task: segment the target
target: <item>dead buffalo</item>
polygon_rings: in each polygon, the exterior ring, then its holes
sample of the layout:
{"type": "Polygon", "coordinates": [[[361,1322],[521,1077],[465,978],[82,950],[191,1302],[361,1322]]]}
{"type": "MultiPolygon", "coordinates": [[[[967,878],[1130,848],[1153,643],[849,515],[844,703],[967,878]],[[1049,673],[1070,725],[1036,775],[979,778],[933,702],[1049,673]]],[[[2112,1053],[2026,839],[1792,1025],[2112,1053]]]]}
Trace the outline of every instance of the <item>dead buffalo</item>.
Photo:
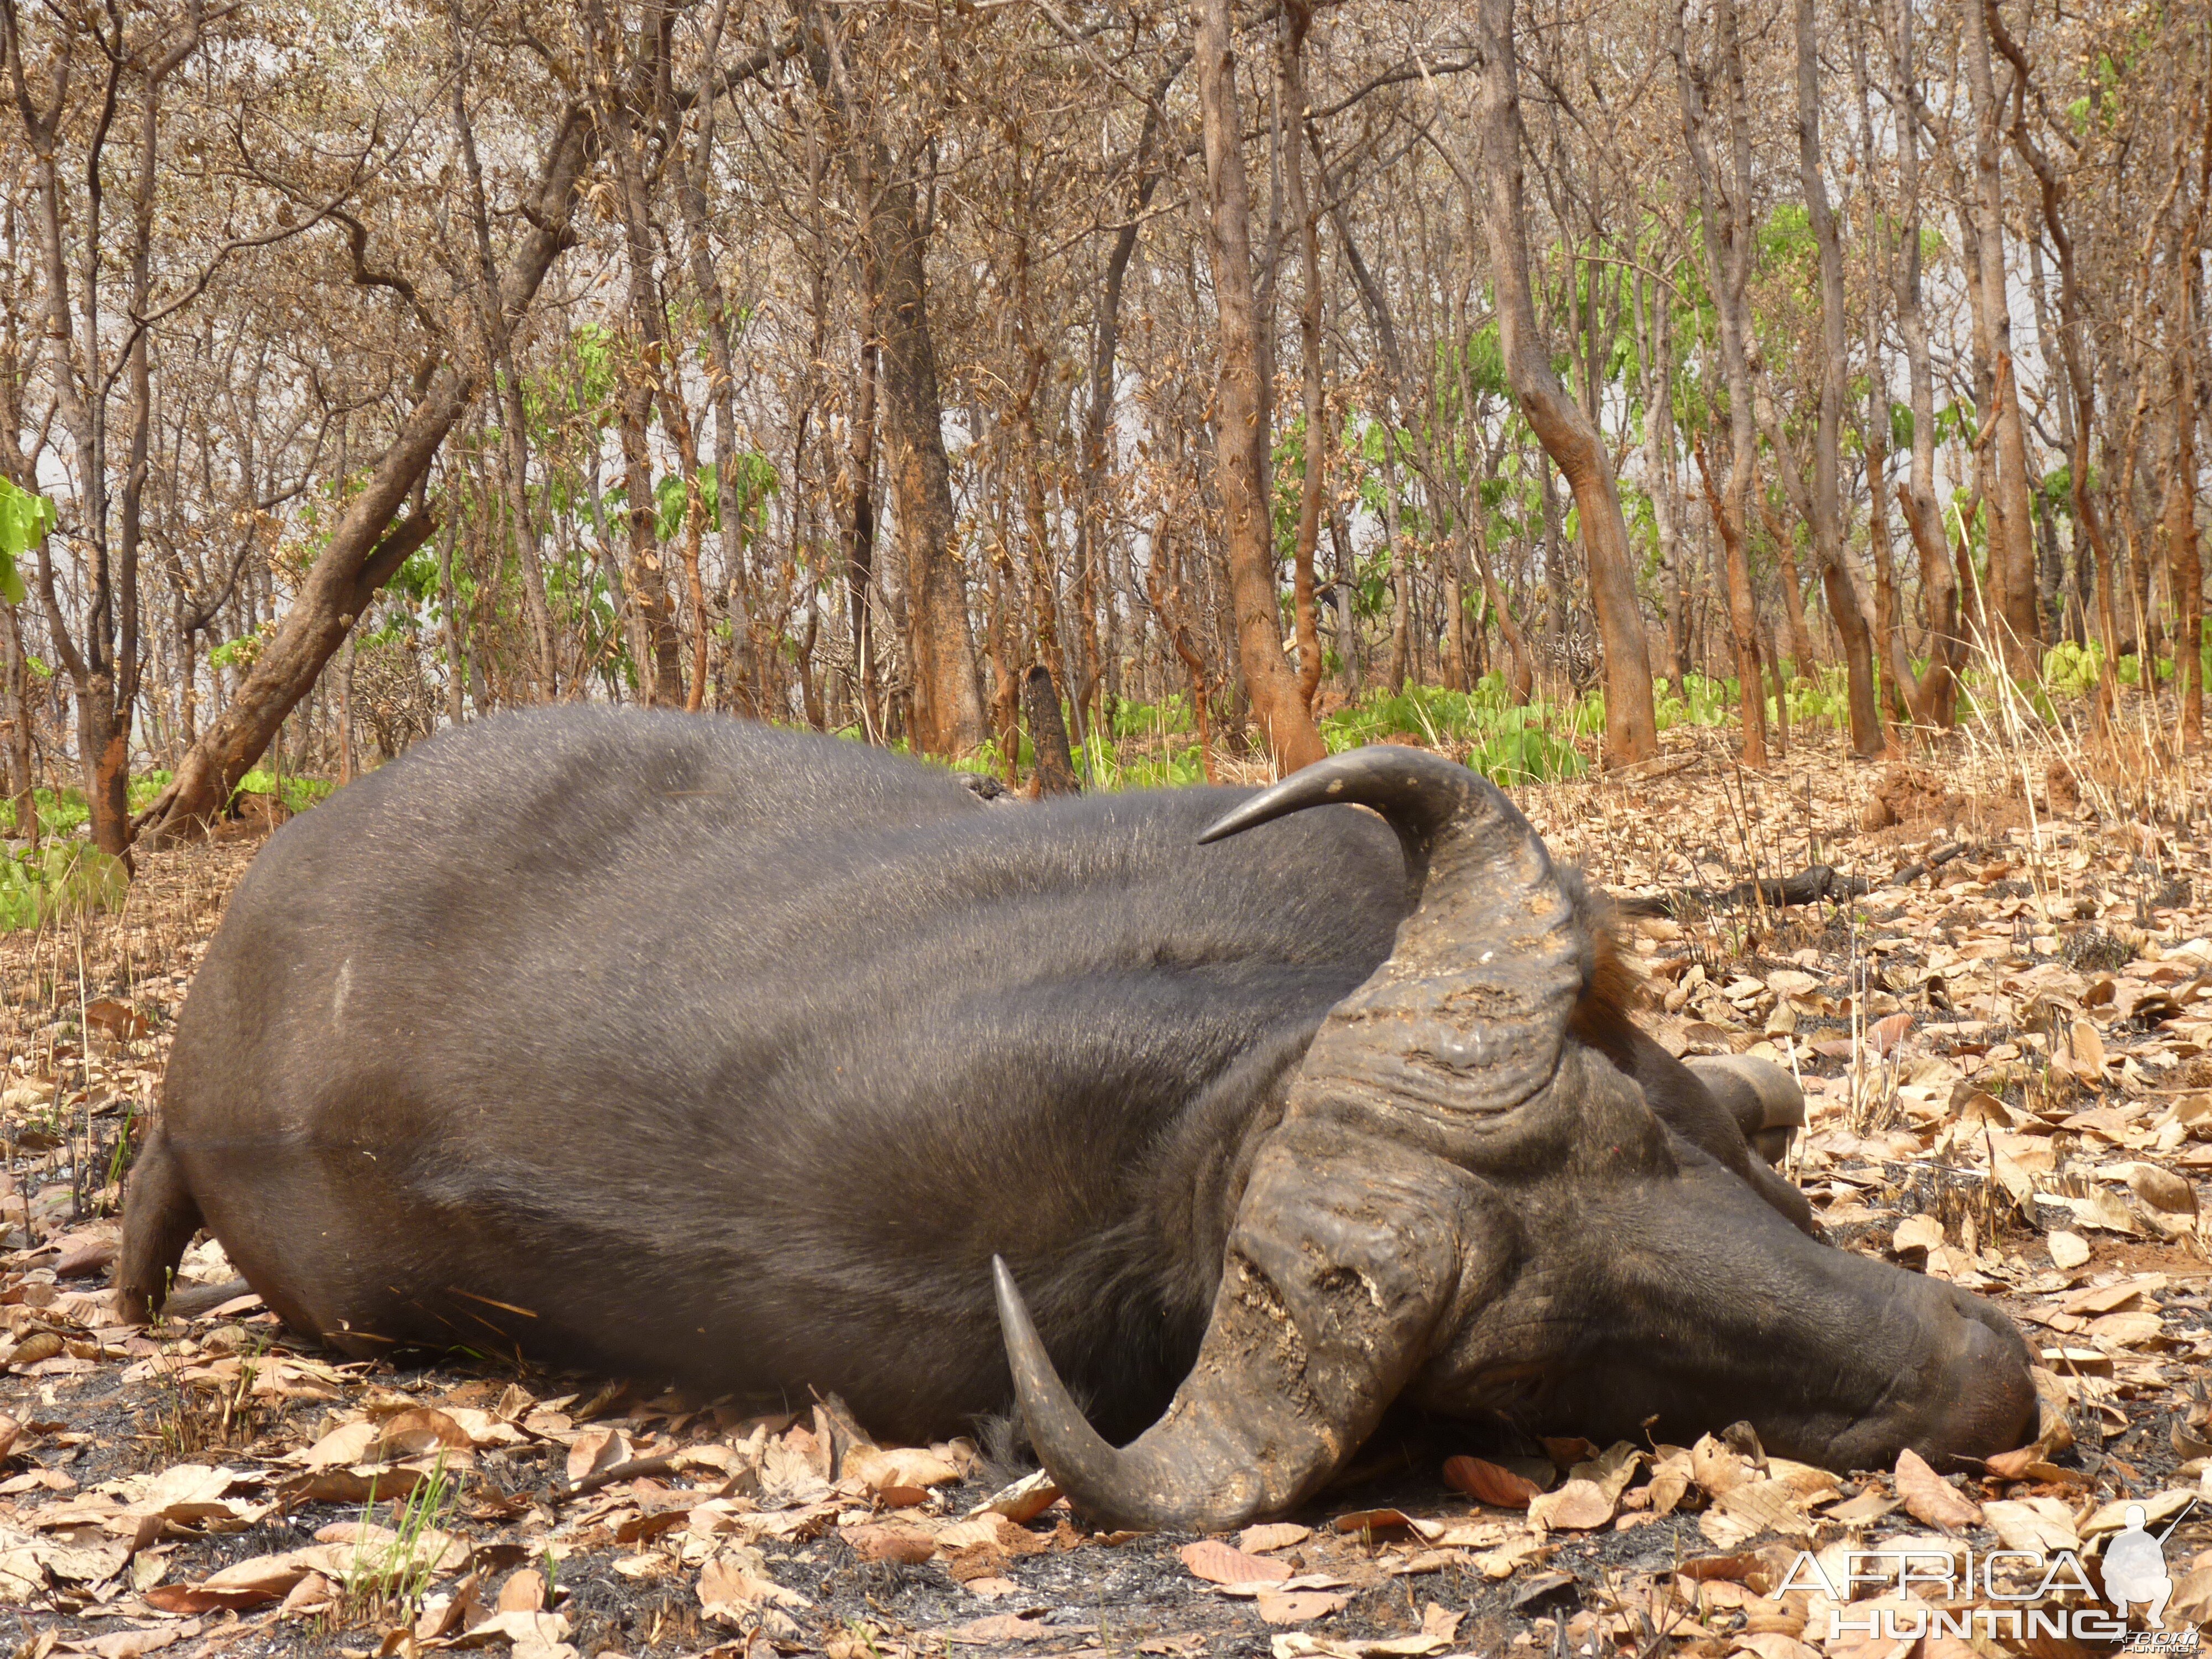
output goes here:
{"type": "Polygon", "coordinates": [[[119,1280],[126,1306],[157,1306],[183,1247],[203,1224],[286,1323],[358,1357],[425,1345],[502,1353],[741,1394],[838,1391],[870,1426],[907,1437],[944,1433],[1018,1401],[1042,1462],[1090,1513],[1119,1523],[1220,1528],[1297,1504],[1341,1465],[1393,1401],[1598,1437],[1688,1436],[1748,1418],[1771,1451],[1839,1468],[1987,1455],[2018,1443],[2035,1413],[2027,1349],[1999,1312],[1948,1285],[1827,1247],[1808,1236],[1805,1203],[1746,1143],[1786,1125],[1795,1097],[1732,1072],[1710,1090],[1625,1017],[1629,985],[1589,896],[1495,787],[1440,757],[1385,747],[1337,757],[1262,793],[1194,789],[987,810],[951,775],[854,744],[690,716],[563,709],[487,720],[423,745],[283,829],[240,885],[181,1014],[158,1126],[132,1176],[119,1280]]]}

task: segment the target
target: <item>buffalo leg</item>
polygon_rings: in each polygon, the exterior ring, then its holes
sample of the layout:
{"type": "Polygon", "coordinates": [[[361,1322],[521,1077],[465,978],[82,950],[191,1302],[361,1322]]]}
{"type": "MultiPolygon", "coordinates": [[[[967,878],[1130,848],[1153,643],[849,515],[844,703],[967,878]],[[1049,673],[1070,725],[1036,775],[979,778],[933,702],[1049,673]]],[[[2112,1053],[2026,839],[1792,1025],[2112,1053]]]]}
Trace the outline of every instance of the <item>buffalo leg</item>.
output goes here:
{"type": "Polygon", "coordinates": [[[1723,1108],[1735,1118],[1749,1146],[1769,1164],[1778,1166],[1796,1133],[1805,1126],[1805,1106],[1802,1091],[1790,1073],[1771,1061],[1744,1055],[1698,1057],[1684,1062],[1723,1108]]]}

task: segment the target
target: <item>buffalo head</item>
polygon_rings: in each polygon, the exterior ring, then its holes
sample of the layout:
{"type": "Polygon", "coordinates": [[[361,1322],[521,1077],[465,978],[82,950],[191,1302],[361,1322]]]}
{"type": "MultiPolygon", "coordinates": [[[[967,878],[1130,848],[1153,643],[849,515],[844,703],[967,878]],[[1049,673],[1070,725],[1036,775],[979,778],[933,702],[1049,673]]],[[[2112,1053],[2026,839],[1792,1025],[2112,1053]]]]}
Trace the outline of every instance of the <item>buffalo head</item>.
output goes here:
{"type": "Polygon", "coordinates": [[[1498,789],[1467,769],[1415,750],[1371,747],[1304,769],[1215,823],[1201,839],[1217,841],[1313,805],[1352,802],[1379,812],[1399,835],[1417,902],[1399,928],[1391,956],[1324,1021],[1250,1170],[1200,1353],[1164,1418],[1121,1449],[1096,1434],[1061,1383],[1003,1263],[995,1267],[1001,1322],[1020,1403],[1036,1450],[1055,1480],[1086,1511],[1113,1523],[1215,1530],[1291,1507],[1324,1485],[1398,1398],[1454,1416],[1499,1413],[1535,1429],[1681,1437],[1747,1418],[1772,1452],[1835,1468],[1886,1466],[1905,1447],[1940,1462],[1983,1457],[2020,1443],[2036,1413],[2027,1347],[1999,1311],[1954,1287],[1826,1246],[1794,1225],[1777,1200],[1667,1126],[1632,1079],[1570,1029],[1596,966],[1594,931],[1535,832],[1498,789]]]}

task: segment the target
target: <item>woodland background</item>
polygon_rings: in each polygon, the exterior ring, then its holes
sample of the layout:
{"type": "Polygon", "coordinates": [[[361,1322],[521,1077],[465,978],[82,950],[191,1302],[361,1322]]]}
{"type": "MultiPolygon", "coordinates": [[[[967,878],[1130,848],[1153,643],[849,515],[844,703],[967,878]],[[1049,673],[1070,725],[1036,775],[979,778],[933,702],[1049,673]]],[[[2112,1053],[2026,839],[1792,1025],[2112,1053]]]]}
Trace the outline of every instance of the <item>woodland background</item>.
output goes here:
{"type": "MultiPolygon", "coordinates": [[[[1060,0],[0,1],[0,794],[14,833],[0,869],[0,1600],[23,1658],[414,1654],[503,1645],[519,1658],[1150,1655],[1192,1659],[1456,1659],[1509,1652],[1856,1659],[1916,1645],[1838,1633],[1832,1601],[1785,1583],[1798,1549],[2099,1550],[2140,1502],[2169,1535],[2169,1637],[2211,1623],[2212,845],[2207,845],[2200,497],[2212,7],[2100,0],[1504,0],[1165,7],[1060,0]],[[1036,791],[1267,776],[1361,741],[1415,741],[1507,781],[1553,849],[1619,896],[1653,1036],[1674,1054],[1759,1054],[1794,1070],[1809,1110],[1788,1165],[1832,1241],[1996,1298],[2038,1352],[2039,1437],[1969,1480],[1917,1462],[1832,1479],[1732,1437],[1687,1447],[1382,1439],[1304,1517],[1216,1541],[1092,1534],[968,1445],[878,1448],[830,1403],[763,1418],[494,1365],[343,1366],[289,1338],[252,1296],[151,1329],[124,1325],[105,1286],[131,1143],[153,1115],[176,1015],[229,893],[274,823],[441,727],[522,704],[589,699],[757,717],[896,746],[1036,791]]],[[[232,1277],[211,1239],[185,1276],[232,1277]]],[[[1858,1601],[1912,1620],[1926,1597],[1858,1601]]]]}
{"type": "Polygon", "coordinates": [[[2201,4],[1794,0],[1156,7],[1056,0],[395,4],[0,0],[0,477],[6,784],[17,836],[82,822],[107,854],[205,822],[246,782],[299,800],[446,724],[548,699],[639,702],[806,724],[1023,776],[1023,684],[1070,730],[1077,772],[1094,784],[1188,779],[1244,751],[1285,769],[1343,744],[1407,731],[1519,778],[1650,759],[1662,726],[1734,720],[1747,763],[1792,737],[1873,756],[1943,731],[2009,678],[2048,718],[2070,696],[2091,729],[2145,681],[2177,673],[2162,742],[2196,740],[2203,675],[2198,459],[2212,17],[2201,4]]]}

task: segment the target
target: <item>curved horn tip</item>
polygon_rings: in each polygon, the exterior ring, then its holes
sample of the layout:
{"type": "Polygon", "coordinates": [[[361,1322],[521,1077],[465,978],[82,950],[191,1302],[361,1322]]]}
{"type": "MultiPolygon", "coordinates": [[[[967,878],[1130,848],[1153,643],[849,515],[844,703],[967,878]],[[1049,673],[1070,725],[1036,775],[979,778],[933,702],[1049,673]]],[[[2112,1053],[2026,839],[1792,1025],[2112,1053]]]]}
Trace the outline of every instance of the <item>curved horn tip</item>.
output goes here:
{"type": "Polygon", "coordinates": [[[1150,1528],[1160,1524],[1141,1504],[1118,1494],[1115,1475],[1120,1455],[1091,1426],[1066,1390],[1037,1332],[1012,1273],[1001,1256],[994,1254],[993,1274],[1005,1346],[1019,1407],[1039,1462],[1078,1505],[1112,1524],[1150,1528]]]}
{"type": "Polygon", "coordinates": [[[1113,1458],[1113,1449],[1093,1430],[1073,1401],[1038,1333],[1011,1271],[1001,1256],[994,1254],[993,1273],[1004,1343],[1019,1405],[1030,1431],[1033,1446],[1044,1459],[1065,1447],[1071,1460],[1089,1462],[1113,1458]]]}
{"type": "Polygon", "coordinates": [[[996,1301],[1004,1334],[1011,1346],[1018,1328],[1027,1336],[1035,1337],[1034,1328],[1015,1280],[1002,1255],[994,1253],[991,1259],[996,1301]]]}
{"type": "Polygon", "coordinates": [[[1427,750],[1393,744],[1370,744],[1330,756],[1277,781],[1221,817],[1198,835],[1198,843],[1206,845],[1310,806],[1341,802],[1369,805],[1381,810],[1401,802],[1424,783],[1442,789],[1480,793],[1490,788],[1488,780],[1453,761],[1427,750]]]}

